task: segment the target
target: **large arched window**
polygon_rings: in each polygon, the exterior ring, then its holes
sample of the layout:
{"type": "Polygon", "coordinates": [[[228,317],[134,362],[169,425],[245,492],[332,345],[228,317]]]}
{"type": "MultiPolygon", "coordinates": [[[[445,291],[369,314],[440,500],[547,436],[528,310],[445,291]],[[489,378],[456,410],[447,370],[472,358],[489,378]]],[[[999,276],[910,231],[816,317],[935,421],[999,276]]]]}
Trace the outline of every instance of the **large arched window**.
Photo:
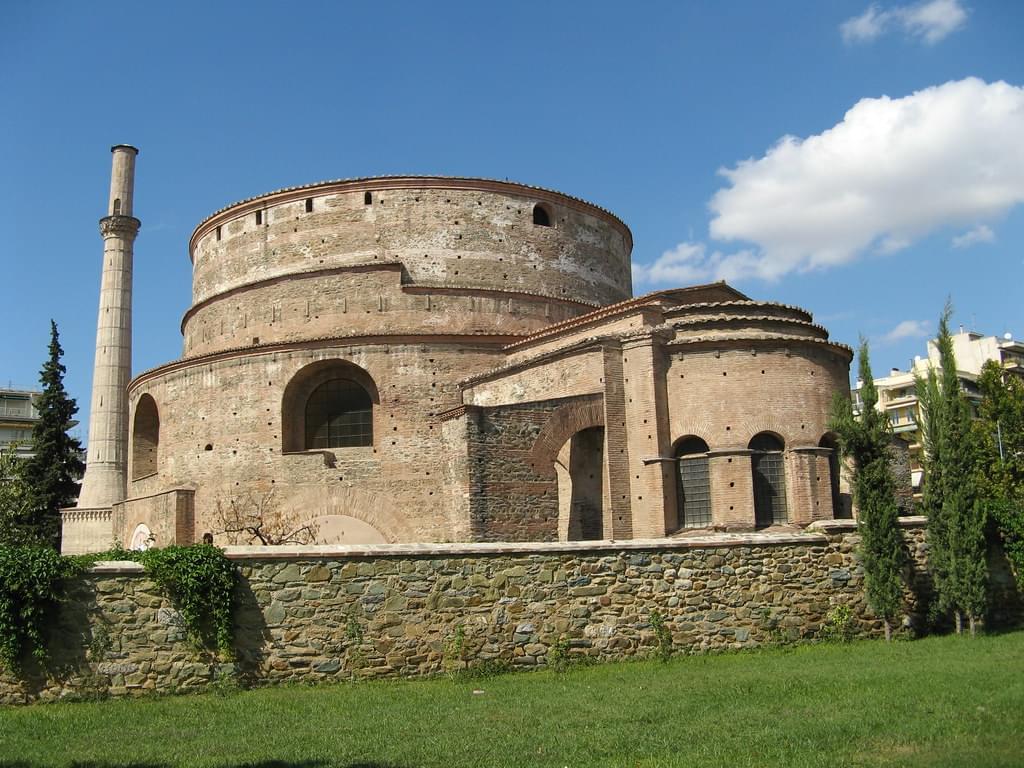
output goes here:
{"type": "Polygon", "coordinates": [[[675,455],[678,461],[677,488],[678,524],[680,528],[693,528],[709,526],[712,522],[708,455],[708,446],[701,438],[692,436],[680,440],[676,446],[675,455]]]}
{"type": "Polygon", "coordinates": [[[366,390],[357,382],[347,379],[331,379],[319,385],[310,395],[305,408],[305,449],[369,446],[373,445],[372,400],[366,390]]]}
{"type": "Polygon", "coordinates": [[[784,459],[783,455],[784,443],[777,435],[765,432],[754,436],[748,446],[753,452],[751,458],[755,513],[755,526],[765,527],[775,524],[784,524],[788,521],[787,514],[784,459]]]}
{"type": "Polygon", "coordinates": [[[133,481],[156,473],[158,466],[158,454],[160,423],[157,406],[153,398],[147,393],[143,393],[140,397],[136,406],[132,434],[132,471],[131,476],[133,481]]]}
{"type": "Polygon", "coordinates": [[[374,437],[374,410],[380,400],[375,383],[367,371],[348,361],[333,359],[319,361],[306,366],[297,372],[286,386],[282,401],[282,450],[287,453],[322,449],[372,446],[374,437]]]}

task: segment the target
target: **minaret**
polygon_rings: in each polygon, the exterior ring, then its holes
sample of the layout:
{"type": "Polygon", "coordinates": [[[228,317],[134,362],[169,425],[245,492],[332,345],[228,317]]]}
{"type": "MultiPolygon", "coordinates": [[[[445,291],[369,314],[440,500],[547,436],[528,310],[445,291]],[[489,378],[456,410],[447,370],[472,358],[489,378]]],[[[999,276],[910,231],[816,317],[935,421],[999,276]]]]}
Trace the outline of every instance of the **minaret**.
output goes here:
{"type": "Polygon", "coordinates": [[[99,221],[104,248],[86,466],[77,506],[81,508],[107,508],[125,499],[127,475],[128,417],[127,388],[131,374],[133,244],[141,223],[132,216],[135,160],[139,150],[129,145],[114,145],[111,150],[113,155],[108,215],[99,221]]]}

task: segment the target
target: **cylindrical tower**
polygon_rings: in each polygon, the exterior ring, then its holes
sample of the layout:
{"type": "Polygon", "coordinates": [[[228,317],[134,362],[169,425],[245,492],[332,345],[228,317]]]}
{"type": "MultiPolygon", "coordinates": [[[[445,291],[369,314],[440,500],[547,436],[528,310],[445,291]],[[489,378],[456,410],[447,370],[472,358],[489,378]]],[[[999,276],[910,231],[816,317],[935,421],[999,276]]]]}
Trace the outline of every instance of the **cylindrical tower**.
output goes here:
{"type": "Polygon", "coordinates": [[[91,403],[87,464],[78,501],[79,508],[105,508],[125,499],[126,492],[128,428],[127,386],[131,375],[132,299],[133,244],[141,222],[132,216],[135,160],[139,150],[129,145],[114,145],[111,150],[113,155],[108,215],[99,221],[104,250],[91,403]]]}

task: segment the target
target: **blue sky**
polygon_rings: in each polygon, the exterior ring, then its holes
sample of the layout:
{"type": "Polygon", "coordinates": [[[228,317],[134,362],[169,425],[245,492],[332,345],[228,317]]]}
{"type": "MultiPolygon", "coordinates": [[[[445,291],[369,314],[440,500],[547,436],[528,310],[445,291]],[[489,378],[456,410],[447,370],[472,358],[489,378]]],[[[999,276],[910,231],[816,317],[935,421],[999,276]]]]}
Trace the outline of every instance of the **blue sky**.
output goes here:
{"type": "Polygon", "coordinates": [[[421,173],[507,178],[584,197],[617,213],[634,231],[635,292],[723,277],[752,296],[804,306],[840,341],[853,345],[861,333],[871,339],[876,375],[921,353],[948,294],[957,308],[954,321],[987,333],[1024,335],[1020,298],[1024,254],[1024,4],[1017,2],[857,2],[483,3],[51,3],[11,0],[0,33],[0,225],[7,238],[1,252],[7,330],[0,352],[0,383],[34,387],[45,352],[50,317],[60,325],[70,392],[88,409],[102,245],[96,222],[105,212],[112,143],[138,145],[135,211],[143,223],[135,250],[135,372],[180,356],[179,322],[190,294],[189,234],[204,216],[234,201],[285,186],[367,175],[421,173]]]}

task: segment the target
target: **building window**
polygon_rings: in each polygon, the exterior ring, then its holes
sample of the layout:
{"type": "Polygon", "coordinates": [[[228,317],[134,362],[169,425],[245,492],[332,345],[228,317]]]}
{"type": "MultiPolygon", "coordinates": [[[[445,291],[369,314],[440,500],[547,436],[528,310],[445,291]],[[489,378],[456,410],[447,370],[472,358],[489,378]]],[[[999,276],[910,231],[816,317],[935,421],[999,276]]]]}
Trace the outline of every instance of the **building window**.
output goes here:
{"type": "Polygon", "coordinates": [[[368,191],[364,193],[364,205],[372,205],[372,193],[368,191]]]}
{"type": "Polygon", "coordinates": [[[307,401],[305,411],[305,449],[321,449],[341,447],[373,446],[373,421],[372,417],[373,403],[369,393],[357,382],[347,379],[331,379],[319,385],[312,393],[307,401]]]}
{"type": "Polygon", "coordinates": [[[751,458],[755,513],[755,526],[760,527],[786,523],[788,519],[787,514],[784,460],[783,452],[785,446],[780,438],[770,433],[759,433],[750,442],[748,446],[753,452],[751,458]]]}
{"type": "Polygon", "coordinates": [[[543,226],[547,227],[551,226],[551,219],[547,210],[539,204],[536,204],[533,209],[533,223],[538,226],[543,226]]]}
{"type": "Polygon", "coordinates": [[[136,406],[132,434],[132,480],[137,480],[156,473],[158,469],[158,453],[160,425],[159,415],[156,403],[151,395],[143,393],[136,406]]]}
{"type": "Polygon", "coordinates": [[[255,216],[255,220],[257,225],[262,225],[263,221],[263,211],[256,211],[255,216]]]}
{"type": "Polygon", "coordinates": [[[305,212],[309,213],[313,212],[313,198],[309,198],[305,200],[305,212]]]}
{"type": "Polygon", "coordinates": [[[831,433],[826,433],[819,442],[819,447],[829,449],[828,460],[830,491],[834,518],[839,519],[852,517],[852,508],[847,507],[840,489],[840,455],[838,443],[835,436],[831,433]]]}
{"type": "Polygon", "coordinates": [[[678,443],[675,454],[678,461],[677,488],[678,524],[680,528],[693,528],[709,526],[712,522],[709,473],[708,446],[703,440],[697,437],[687,437],[678,443]]]}

